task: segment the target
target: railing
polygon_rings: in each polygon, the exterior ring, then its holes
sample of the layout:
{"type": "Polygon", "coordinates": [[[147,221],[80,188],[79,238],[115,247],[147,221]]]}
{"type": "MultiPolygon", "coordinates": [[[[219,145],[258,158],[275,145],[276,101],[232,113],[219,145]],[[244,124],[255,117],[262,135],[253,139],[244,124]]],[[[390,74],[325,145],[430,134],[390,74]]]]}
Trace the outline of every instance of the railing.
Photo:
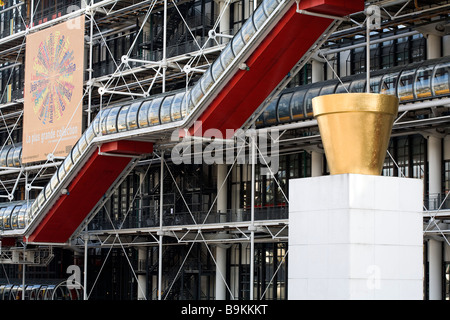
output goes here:
{"type": "Polygon", "coordinates": [[[439,194],[440,193],[436,194],[430,194],[424,197],[424,208],[429,211],[446,210],[450,210],[450,197],[447,193],[443,193],[439,194]]]}
{"type": "MultiPolygon", "coordinates": [[[[167,212],[163,214],[163,226],[199,225],[204,224],[243,222],[251,221],[251,210],[239,209],[237,210],[229,210],[223,213],[217,212],[209,212],[203,211],[190,213],[186,212],[173,213],[167,212]]],[[[115,228],[129,229],[134,228],[144,228],[159,227],[159,211],[153,212],[144,209],[142,210],[134,210],[123,220],[118,219],[111,222],[108,217],[104,217],[99,213],[91,222],[89,226],[89,230],[109,230],[115,228]]],[[[254,217],[255,221],[271,220],[288,219],[288,206],[255,208],[254,217]]]]}

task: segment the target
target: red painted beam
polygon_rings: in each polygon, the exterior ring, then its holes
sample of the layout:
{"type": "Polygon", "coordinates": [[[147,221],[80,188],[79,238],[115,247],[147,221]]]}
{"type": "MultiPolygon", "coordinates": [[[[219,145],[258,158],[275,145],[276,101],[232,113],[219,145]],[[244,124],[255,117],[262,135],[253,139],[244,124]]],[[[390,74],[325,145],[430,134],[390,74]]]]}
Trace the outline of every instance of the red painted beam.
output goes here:
{"type": "Polygon", "coordinates": [[[16,245],[16,238],[10,238],[6,237],[4,238],[0,238],[1,243],[1,247],[12,247],[16,245]]]}
{"type": "MultiPolygon", "coordinates": [[[[108,156],[98,154],[98,151],[94,153],[69,185],[67,194],[61,196],[56,202],[36,228],[28,238],[28,242],[44,242],[59,243],[66,242],[68,239],[78,227],[126,167],[131,159],[126,157],[108,156]]],[[[108,143],[101,145],[101,151],[104,152],[126,155],[136,155],[149,153],[153,148],[152,143],[128,141],[115,141],[117,142],[108,143]]]]}
{"type": "MultiPolygon", "coordinates": [[[[294,1],[292,6],[246,61],[249,71],[238,70],[232,78],[198,119],[202,124],[202,132],[192,132],[196,135],[202,135],[208,129],[219,129],[225,137],[225,129],[239,129],[264,100],[290,71],[295,65],[330,25],[333,20],[324,18],[296,13],[297,5],[294,1]]],[[[336,15],[347,15],[348,11],[357,12],[360,8],[364,9],[364,2],[360,0],[356,1],[335,1],[329,0],[305,1],[301,0],[300,9],[336,15]]]]}
{"type": "Polygon", "coordinates": [[[301,0],[300,5],[300,9],[307,10],[312,12],[331,15],[338,16],[346,16],[352,13],[363,11],[365,7],[364,5],[364,1],[353,1],[349,0],[345,1],[339,0],[301,0]]]}
{"type": "Polygon", "coordinates": [[[100,148],[100,152],[115,154],[134,155],[149,154],[153,152],[153,144],[145,142],[139,141],[118,140],[103,144],[100,148]]]}

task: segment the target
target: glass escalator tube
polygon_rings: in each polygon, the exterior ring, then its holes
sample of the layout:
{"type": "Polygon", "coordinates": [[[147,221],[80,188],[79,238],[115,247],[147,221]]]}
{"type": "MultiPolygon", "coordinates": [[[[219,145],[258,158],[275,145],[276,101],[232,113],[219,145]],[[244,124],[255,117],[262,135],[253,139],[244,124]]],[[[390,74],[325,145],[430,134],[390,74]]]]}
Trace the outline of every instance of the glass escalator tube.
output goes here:
{"type": "Polygon", "coordinates": [[[72,151],[67,155],[65,159],[61,165],[64,166],[65,172],[68,173],[69,173],[74,164],[72,158],[72,154],[73,148],[72,151]]]}
{"type": "Polygon", "coordinates": [[[171,106],[173,102],[175,95],[168,95],[170,96],[166,96],[163,101],[160,110],[160,116],[161,124],[169,123],[172,122],[171,113],[171,106]]]}
{"type": "MultiPolygon", "coordinates": [[[[77,142],[73,148],[72,149],[71,154],[73,162],[76,163],[76,162],[81,155],[82,151],[80,149],[80,145],[83,138],[84,141],[84,136],[82,136],[77,142]]],[[[56,175],[57,177],[57,174],[56,175]]]]}
{"type": "Polygon", "coordinates": [[[320,91],[320,96],[332,94],[334,94],[336,90],[337,85],[340,83],[338,80],[330,80],[326,82],[325,82],[321,90],[320,91]]]}
{"type": "Polygon", "coordinates": [[[271,101],[268,106],[263,113],[264,124],[265,126],[269,126],[276,125],[277,123],[277,114],[276,110],[278,101],[278,97],[274,97],[271,101]]]}
{"type": "Polygon", "coordinates": [[[183,118],[182,111],[182,103],[185,96],[186,95],[185,92],[181,92],[177,94],[176,94],[171,105],[171,115],[172,121],[177,121],[182,119],[183,118]]]}
{"type": "Polygon", "coordinates": [[[232,42],[232,49],[235,56],[237,56],[244,47],[246,43],[243,38],[242,35],[242,29],[240,29],[236,35],[233,38],[231,44],[232,42]]]}
{"type": "Polygon", "coordinates": [[[380,86],[380,92],[378,93],[392,95],[397,95],[397,85],[399,72],[393,72],[388,74],[387,74],[382,78],[380,86]]]}
{"type": "Polygon", "coordinates": [[[257,30],[259,30],[263,24],[267,19],[269,15],[265,12],[264,7],[263,5],[259,5],[255,11],[253,15],[253,20],[255,27],[256,25],[257,30]]]}
{"type": "Polygon", "coordinates": [[[149,126],[155,126],[160,124],[159,113],[160,108],[163,98],[164,97],[160,97],[153,99],[153,100],[148,111],[147,119],[148,119],[149,126]]]}
{"type": "Polygon", "coordinates": [[[33,203],[32,203],[28,212],[28,220],[31,221],[36,215],[39,209],[39,203],[37,198],[36,198],[33,203]]]}
{"type": "Polygon", "coordinates": [[[3,213],[3,230],[10,230],[11,228],[11,215],[15,207],[15,205],[9,205],[3,213]]]}
{"type": "Polygon", "coordinates": [[[7,156],[9,152],[12,147],[12,145],[4,145],[3,148],[0,153],[0,167],[6,167],[7,165],[7,156]]]}
{"type": "Polygon", "coordinates": [[[414,87],[415,95],[417,99],[422,99],[429,98],[433,95],[432,88],[432,80],[433,72],[435,65],[429,65],[427,66],[422,66],[417,70],[414,83],[414,87]]]}
{"type": "Polygon", "coordinates": [[[286,92],[281,95],[278,101],[277,109],[277,113],[278,123],[286,123],[292,121],[293,117],[292,115],[290,105],[291,107],[291,101],[293,96],[293,92],[286,92]]]}
{"type": "Polygon", "coordinates": [[[96,133],[93,125],[90,125],[86,130],[83,135],[85,138],[87,144],[90,144],[95,137],[96,137],[96,133]]]}
{"type": "Polygon", "coordinates": [[[308,118],[313,118],[313,116],[312,99],[318,96],[322,87],[317,85],[314,85],[310,87],[305,96],[304,104],[305,116],[308,118]]]}
{"type": "Polygon", "coordinates": [[[189,95],[190,91],[187,91],[183,97],[183,99],[181,105],[181,109],[182,119],[183,119],[187,116],[188,112],[188,103],[189,95]]]}
{"type": "Polygon", "coordinates": [[[115,106],[117,107],[112,107],[111,110],[108,115],[107,119],[106,128],[106,132],[103,133],[105,134],[109,134],[116,133],[118,132],[117,127],[117,121],[118,115],[122,107],[120,106],[115,106]]]}
{"type": "Polygon", "coordinates": [[[14,165],[14,155],[16,148],[16,146],[10,148],[8,153],[7,155],[6,162],[6,166],[9,167],[13,167],[14,165]]]}
{"type": "Polygon", "coordinates": [[[190,114],[195,107],[195,104],[193,103],[192,96],[192,91],[194,90],[190,89],[188,93],[186,99],[187,106],[186,104],[187,110],[187,114],[190,114]]]}
{"type": "Polygon", "coordinates": [[[110,108],[102,111],[100,119],[99,128],[100,126],[100,134],[103,135],[107,134],[107,124],[109,113],[111,112],[112,108],[110,108]]]}
{"type": "Polygon", "coordinates": [[[336,94],[347,93],[349,92],[349,89],[351,82],[350,80],[343,80],[341,84],[340,81],[335,90],[335,92],[336,94]]]}
{"type": "Polygon", "coordinates": [[[379,76],[374,76],[370,78],[370,89],[372,93],[380,93],[381,87],[381,85],[382,75],[377,75],[379,76]]]}
{"type": "Polygon", "coordinates": [[[22,205],[19,205],[15,206],[11,214],[11,229],[18,229],[18,215],[22,207],[22,205]]]}
{"type": "Polygon", "coordinates": [[[293,94],[290,105],[291,112],[292,114],[292,118],[294,121],[304,119],[306,116],[304,109],[304,99],[306,91],[307,90],[296,90],[293,94]]]}
{"type": "Polygon", "coordinates": [[[349,92],[352,93],[365,93],[366,91],[366,80],[365,78],[360,76],[361,77],[356,77],[352,80],[349,88],[349,92]]]}
{"type": "Polygon", "coordinates": [[[45,195],[44,188],[38,195],[36,198],[35,203],[36,201],[37,206],[39,209],[42,208],[43,205],[45,201],[45,195]]]}
{"type": "Polygon", "coordinates": [[[127,114],[130,107],[128,104],[127,106],[123,106],[120,110],[117,120],[117,131],[120,132],[127,131],[127,114]]]}
{"type": "Polygon", "coordinates": [[[138,113],[140,108],[143,103],[142,101],[138,101],[140,102],[136,102],[131,105],[128,111],[126,121],[127,126],[127,130],[133,130],[138,128],[138,113]]]}
{"type": "Polygon", "coordinates": [[[414,99],[415,98],[414,93],[414,84],[416,71],[416,67],[411,69],[406,69],[402,71],[401,72],[399,76],[397,87],[397,98],[398,96],[400,102],[410,101],[414,99]]]}
{"type": "Polygon", "coordinates": [[[105,114],[107,110],[108,110],[109,113],[109,109],[103,109],[100,113],[99,111],[98,113],[94,119],[91,124],[92,129],[93,128],[96,135],[97,136],[99,136],[100,135],[102,130],[101,125],[102,120],[105,118],[105,114]]]}
{"type": "Polygon", "coordinates": [[[3,207],[1,208],[0,209],[0,230],[4,230],[3,217],[3,213],[5,212],[6,208],[7,207],[3,207]]]}
{"type": "Polygon", "coordinates": [[[212,86],[214,84],[214,80],[212,76],[212,72],[211,68],[208,68],[204,75],[200,80],[200,85],[203,93],[206,94],[212,86]]]}
{"type": "Polygon", "coordinates": [[[14,151],[12,162],[14,167],[20,167],[21,165],[22,145],[17,145],[14,151]]]}
{"type": "Polygon", "coordinates": [[[257,30],[253,20],[253,16],[255,15],[251,15],[246,21],[242,27],[241,29],[242,31],[242,37],[245,43],[248,43],[250,39],[254,36],[257,30]]]}
{"type": "Polygon", "coordinates": [[[28,209],[31,205],[31,203],[26,203],[22,204],[21,208],[18,214],[18,229],[24,229],[28,223],[27,218],[27,213],[28,209]]]}
{"type": "Polygon", "coordinates": [[[273,0],[267,0],[262,2],[262,5],[264,5],[264,8],[267,15],[269,15],[273,13],[273,12],[281,1],[273,0]]]}
{"type": "Polygon", "coordinates": [[[445,62],[437,65],[434,70],[432,85],[433,91],[433,95],[436,96],[441,96],[450,94],[450,62],[445,62]]]}
{"type": "Polygon", "coordinates": [[[143,103],[140,108],[138,114],[138,124],[139,128],[144,128],[149,126],[148,117],[148,111],[152,103],[152,100],[148,100],[144,102],[143,103]]]}
{"type": "Polygon", "coordinates": [[[189,107],[189,110],[192,111],[199,103],[205,94],[202,90],[201,86],[202,78],[194,86],[191,90],[191,103],[189,107]]]}
{"type": "Polygon", "coordinates": [[[46,200],[49,199],[52,194],[53,190],[50,184],[48,184],[44,187],[44,191],[43,191],[45,195],[45,198],[46,200]]]}

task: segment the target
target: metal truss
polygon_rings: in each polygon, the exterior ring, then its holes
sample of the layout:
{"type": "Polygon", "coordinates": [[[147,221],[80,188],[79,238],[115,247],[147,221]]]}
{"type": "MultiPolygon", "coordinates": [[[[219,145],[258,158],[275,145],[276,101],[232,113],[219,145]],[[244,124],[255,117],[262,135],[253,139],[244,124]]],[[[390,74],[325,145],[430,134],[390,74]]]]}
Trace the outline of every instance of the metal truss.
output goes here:
{"type": "Polygon", "coordinates": [[[0,264],[18,264],[36,266],[47,266],[54,257],[53,250],[51,246],[44,246],[46,247],[28,248],[15,247],[11,248],[1,248],[0,255],[0,264]]]}

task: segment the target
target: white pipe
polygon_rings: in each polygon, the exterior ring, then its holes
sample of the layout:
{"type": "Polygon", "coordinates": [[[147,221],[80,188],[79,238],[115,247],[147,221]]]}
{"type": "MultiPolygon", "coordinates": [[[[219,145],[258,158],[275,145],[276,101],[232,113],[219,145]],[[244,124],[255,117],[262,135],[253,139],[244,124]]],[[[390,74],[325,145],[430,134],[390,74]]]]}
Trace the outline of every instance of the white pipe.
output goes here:
{"type": "Polygon", "coordinates": [[[166,80],[167,60],[167,0],[164,0],[164,13],[163,20],[164,18],[163,24],[164,22],[163,29],[163,47],[162,72],[162,92],[164,93],[166,90],[166,80]]]}
{"type": "Polygon", "coordinates": [[[367,12],[366,31],[366,92],[369,93],[371,92],[370,83],[370,78],[371,64],[370,57],[371,59],[370,48],[370,25],[371,23],[369,17],[370,17],[368,13],[367,12]]]}
{"type": "Polygon", "coordinates": [[[94,16],[95,12],[91,10],[90,21],[90,31],[89,52],[89,87],[88,108],[88,117],[87,122],[88,126],[90,125],[91,121],[91,111],[92,105],[91,101],[92,97],[92,90],[93,84],[92,82],[93,70],[93,28],[94,16]]]}
{"type": "Polygon", "coordinates": [[[83,292],[83,296],[84,300],[88,300],[87,289],[87,270],[88,252],[88,244],[89,236],[87,226],[86,228],[85,240],[84,247],[84,279],[83,292]]]}
{"type": "Polygon", "coordinates": [[[160,206],[159,210],[160,216],[160,228],[158,233],[159,235],[159,248],[158,252],[159,258],[158,265],[159,263],[158,270],[158,300],[162,300],[162,261],[163,255],[162,255],[163,233],[163,229],[162,231],[163,225],[163,187],[164,163],[165,165],[164,158],[164,150],[161,154],[161,158],[160,179],[160,201],[159,206],[160,206]]]}
{"type": "MultiPolygon", "coordinates": [[[[364,42],[340,48],[332,49],[326,50],[328,49],[319,50],[319,52],[322,56],[336,53],[366,46],[368,44],[365,42],[364,42]]],[[[371,44],[376,44],[388,41],[411,36],[418,34],[420,34],[420,32],[416,31],[409,31],[411,32],[407,32],[387,37],[373,40],[372,39],[371,44]]]]}
{"type": "Polygon", "coordinates": [[[255,134],[250,137],[251,141],[251,150],[252,154],[251,171],[251,223],[248,229],[251,231],[250,246],[250,279],[249,284],[250,300],[254,300],[254,294],[253,290],[254,282],[254,259],[255,261],[254,252],[254,233],[255,229],[254,222],[255,195],[255,175],[256,153],[256,149],[255,134]]]}

